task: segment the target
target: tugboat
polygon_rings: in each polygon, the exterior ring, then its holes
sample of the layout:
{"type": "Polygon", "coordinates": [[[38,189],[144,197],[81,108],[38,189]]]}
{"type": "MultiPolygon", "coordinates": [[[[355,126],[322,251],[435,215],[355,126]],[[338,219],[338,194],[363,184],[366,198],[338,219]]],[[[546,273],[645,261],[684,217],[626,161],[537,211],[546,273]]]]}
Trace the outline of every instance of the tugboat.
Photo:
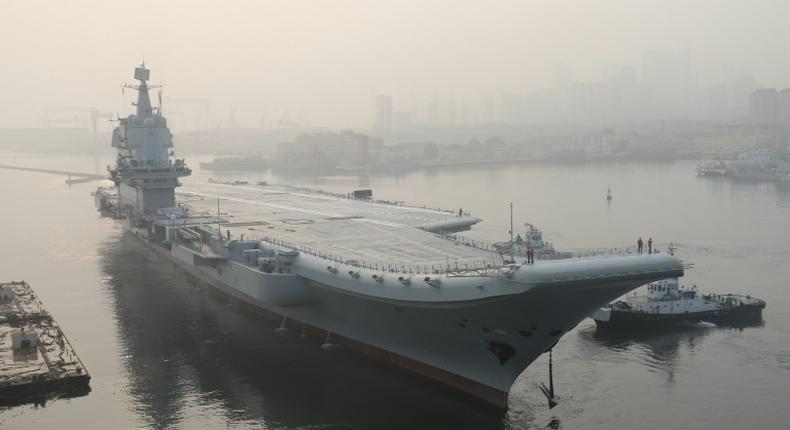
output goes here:
{"type": "Polygon", "coordinates": [[[731,170],[725,161],[710,161],[703,164],[698,165],[696,169],[698,176],[726,176],[731,174],[731,170]]]}
{"type": "Polygon", "coordinates": [[[624,300],[615,302],[597,311],[591,315],[599,328],[625,328],[637,326],[698,323],[702,321],[716,323],[755,318],[759,318],[766,305],[765,301],[747,295],[727,294],[699,294],[695,284],[690,288],[681,285],[677,277],[655,281],[647,285],[648,294],[627,296],[624,300]]]}
{"type": "Polygon", "coordinates": [[[540,230],[530,223],[525,223],[527,230],[523,238],[519,233],[512,242],[500,242],[494,244],[494,248],[499,252],[503,254],[512,254],[516,256],[525,257],[530,246],[532,247],[536,259],[550,260],[572,258],[574,253],[568,252],[559,252],[555,250],[552,244],[544,241],[540,230]]]}

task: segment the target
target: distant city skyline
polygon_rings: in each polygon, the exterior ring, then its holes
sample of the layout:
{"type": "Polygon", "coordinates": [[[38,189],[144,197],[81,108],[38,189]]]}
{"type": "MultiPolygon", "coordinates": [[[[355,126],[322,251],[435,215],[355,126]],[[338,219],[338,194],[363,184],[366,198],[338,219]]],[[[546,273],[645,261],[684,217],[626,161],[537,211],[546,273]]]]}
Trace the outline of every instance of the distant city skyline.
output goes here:
{"type": "MultiPolygon", "coordinates": [[[[418,124],[454,126],[494,123],[525,125],[554,124],[580,125],[611,124],[672,119],[743,121],[753,119],[752,92],[765,90],[780,92],[784,89],[759,85],[748,71],[742,70],[728,81],[705,85],[699,83],[689,66],[681,64],[677,70],[669,65],[679,63],[671,59],[683,58],[679,53],[657,53],[640,68],[630,65],[614,68],[599,81],[577,81],[572,70],[566,63],[556,63],[553,83],[539,90],[491,94],[475,99],[460,99],[447,95],[416,101],[414,97],[398,98],[388,94],[371,95],[373,109],[368,116],[361,114],[355,123],[337,127],[369,131],[378,136],[418,124]]],[[[167,116],[185,131],[215,128],[236,127],[271,129],[310,126],[333,128],[331,124],[312,123],[303,111],[259,112],[257,116],[241,114],[247,121],[239,121],[235,104],[225,112],[212,110],[212,100],[183,98],[163,96],[167,116]]],[[[70,107],[44,106],[39,122],[29,126],[49,126],[61,124],[89,126],[92,113],[100,113],[103,120],[112,115],[94,107],[70,107]]],[[[778,115],[783,116],[785,111],[779,108],[778,115]]],[[[99,129],[108,127],[99,123],[99,129]]]]}
{"type": "Polygon", "coordinates": [[[128,68],[144,60],[152,70],[151,81],[164,84],[164,104],[176,131],[225,126],[274,128],[289,124],[370,130],[375,120],[375,95],[391,96],[393,126],[404,123],[459,124],[489,122],[541,123],[553,121],[595,123],[680,117],[706,118],[745,115],[751,89],[790,87],[790,12],[787,1],[766,0],[748,3],[705,0],[690,4],[657,1],[567,2],[538,1],[485,3],[468,1],[402,2],[227,2],[205,6],[185,1],[161,2],[141,0],[135,8],[124,9],[121,20],[114,5],[88,0],[65,3],[7,2],[0,6],[0,40],[7,66],[0,71],[0,79],[9,84],[0,113],[0,128],[42,126],[46,107],[96,107],[100,112],[129,113],[131,97],[120,93],[119,84],[132,81],[128,68]]]}

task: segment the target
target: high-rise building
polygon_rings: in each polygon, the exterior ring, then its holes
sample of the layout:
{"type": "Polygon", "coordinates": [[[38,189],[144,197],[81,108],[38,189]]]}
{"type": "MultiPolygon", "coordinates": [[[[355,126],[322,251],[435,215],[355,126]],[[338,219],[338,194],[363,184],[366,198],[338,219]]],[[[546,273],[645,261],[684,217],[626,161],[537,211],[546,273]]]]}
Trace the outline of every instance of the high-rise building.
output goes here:
{"type": "Polygon", "coordinates": [[[393,111],[392,106],[392,97],[388,95],[377,95],[375,105],[375,117],[373,129],[373,135],[386,139],[390,137],[392,130],[392,115],[393,111]]]}
{"type": "Polygon", "coordinates": [[[405,111],[394,111],[393,114],[392,125],[392,129],[396,132],[410,129],[412,126],[412,116],[411,112],[405,111]]]}
{"type": "Polygon", "coordinates": [[[756,89],[754,77],[746,71],[739,73],[734,82],[732,100],[733,110],[736,116],[740,117],[744,117],[748,114],[749,102],[750,94],[756,89]]]}
{"type": "Polygon", "coordinates": [[[777,110],[778,93],[776,89],[770,88],[768,89],[759,89],[752,92],[749,98],[749,116],[752,123],[769,125],[776,124],[778,119],[777,110]]]}
{"type": "Polygon", "coordinates": [[[724,119],[728,117],[732,110],[729,101],[729,88],[724,84],[718,84],[705,88],[704,93],[707,114],[710,119],[724,119]]]}
{"type": "Polygon", "coordinates": [[[446,121],[448,125],[457,125],[457,121],[458,111],[457,104],[454,100],[447,103],[447,121],[446,121]]]}
{"type": "Polygon", "coordinates": [[[778,92],[777,101],[777,119],[780,124],[790,124],[790,88],[786,88],[778,92]]]}
{"type": "Polygon", "coordinates": [[[348,130],[337,132],[314,133],[310,134],[303,133],[297,136],[293,142],[280,143],[277,148],[277,156],[278,160],[287,162],[297,160],[305,163],[320,160],[325,160],[335,166],[342,167],[357,167],[369,165],[372,155],[380,150],[381,139],[348,130]]]}
{"type": "Polygon", "coordinates": [[[462,125],[467,125],[469,122],[469,109],[468,104],[466,101],[462,101],[460,107],[459,123],[462,125]]]}
{"type": "Polygon", "coordinates": [[[427,107],[426,117],[426,121],[428,124],[435,125],[439,123],[439,101],[435,98],[428,102],[427,107]]]}

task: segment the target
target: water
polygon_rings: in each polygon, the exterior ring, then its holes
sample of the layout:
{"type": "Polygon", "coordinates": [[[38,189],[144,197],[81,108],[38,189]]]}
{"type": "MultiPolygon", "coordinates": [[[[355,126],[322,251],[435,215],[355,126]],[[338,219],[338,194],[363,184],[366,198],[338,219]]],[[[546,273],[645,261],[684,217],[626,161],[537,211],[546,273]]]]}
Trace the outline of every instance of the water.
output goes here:
{"type": "MultiPolygon", "coordinates": [[[[420,378],[350,352],[328,353],[320,350],[318,341],[276,336],[271,323],[212,294],[121,230],[117,222],[97,215],[90,194],[96,183],[66,186],[60,176],[0,170],[2,245],[0,252],[0,279],[27,279],[61,325],[93,377],[91,393],[85,397],[0,410],[0,425],[9,428],[260,428],[264,429],[493,428],[725,428],[787,428],[790,418],[790,291],[790,186],[695,177],[693,161],[662,164],[508,165],[449,168],[390,176],[305,179],[249,175],[244,179],[294,183],[341,192],[370,187],[379,198],[465,210],[486,220],[467,236],[491,241],[506,240],[510,201],[514,202],[517,227],[527,220],[539,226],[558,249],[635,246],[636,237],[653,238],[663,250],[670,241],[680,245],[679,257],[695,264],[684,282],[697,284],[703,291],[748,293],[768,301],[763,324],[737,328],[699,324],[681,331],[625,336],[602,336],[588,319],[564,337],[554,351],[555,383],[562,402],[550,412],[534,383],[547,379],[547,357],[540,358],[515,382],[508,412],[499,414],[473,407],[420,378]],[[614,201],[606,205],[606,188],[611,187],[614,201]]],[[[63,160],[2,153],[0,163],[94,171],[95,160],[76,158],[63,160]]],[[[189,180],[205,180],[208,174],[197,174],[189,180]]]]}

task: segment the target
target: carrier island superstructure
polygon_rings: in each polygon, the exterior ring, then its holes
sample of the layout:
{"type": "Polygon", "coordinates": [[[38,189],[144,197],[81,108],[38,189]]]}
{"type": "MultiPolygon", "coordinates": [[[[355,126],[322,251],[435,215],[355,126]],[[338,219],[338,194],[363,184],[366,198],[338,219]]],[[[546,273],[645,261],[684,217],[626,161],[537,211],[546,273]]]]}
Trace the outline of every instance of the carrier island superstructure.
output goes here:
{"type": "Polygon", "coordinates": [[[179,179],[192,173],[183,160],[173,158],[171,135],[161,111],[150,104],[147,68],[137,67],[134,78],[140,80],[136,114],[121,120],[111,139],[118,152],[117,165],[109,170],[115,187],[101,188],[95,193],[97,208],[120,218],[152,248],[214,288],[279,319],[282,329],[318,334],[327,346],[340,344],[423,375],[505,409],[510,388],[521,372],[585,317],[612,300],[645,283],[684,274],[681,262],[666,254],[611,256],[514,264],[495,251],[449,238],[446,234],[470,229],[480,219],[446,211],[359,200],[337,195],[282,186],[206,183],[191,183],[180,188],[179,179]]]}

